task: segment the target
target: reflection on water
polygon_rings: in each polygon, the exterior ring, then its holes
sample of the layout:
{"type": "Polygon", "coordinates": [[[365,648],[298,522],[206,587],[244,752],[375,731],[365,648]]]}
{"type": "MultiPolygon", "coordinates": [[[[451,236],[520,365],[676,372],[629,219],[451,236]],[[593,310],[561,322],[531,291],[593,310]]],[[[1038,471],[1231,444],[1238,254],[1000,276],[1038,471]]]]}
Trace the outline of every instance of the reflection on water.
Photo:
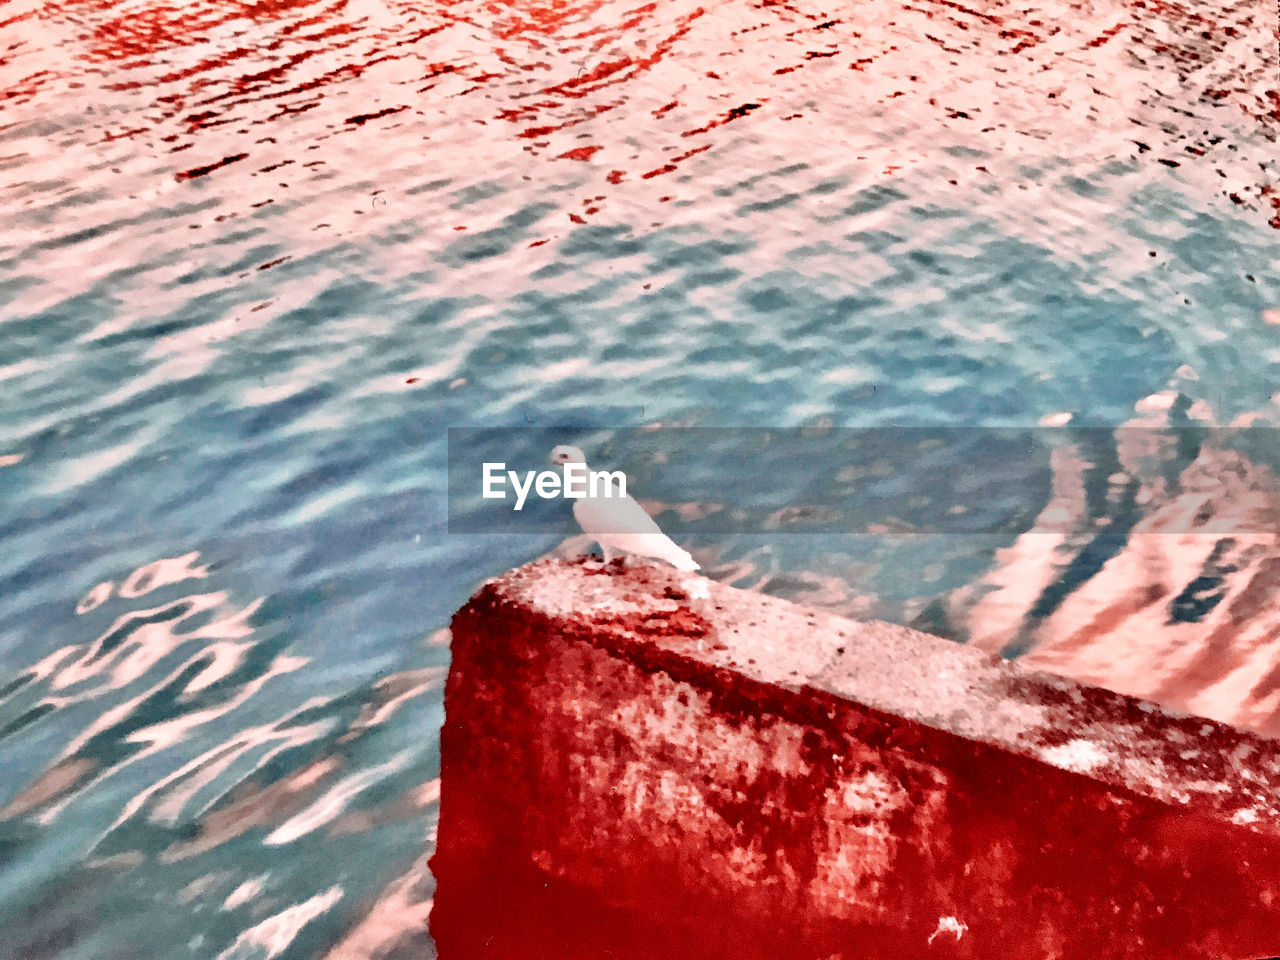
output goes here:
{"type": "MultiPolygon", "coordinates": [[[[1068,446],[1055,451],[1055,490],[1032,531],[996,553],[992,570],[948,599],[949,629],[978,647],[1020,657],[1029,666],[1071,676],[1272,735],[1280,734],[1280,626],[1275,610],[1280,590],[1280,455],[1270,430],[1260,432],[1262,461],[1223,441],[1231,432],[1203,434],[1213,441],[1183,449],[1176,441],[1189,435],[1143,430],[1116,430],[1114,444],[1090,449],[1068,446]]],[[[1193,412],[1211,416],[1207,408],[1189,410],[1185,398],[1170,394],[1131,425],[1162,425],[1193,412]]]]}
{"type": "MultiPolygon", "coordinates": [[[[298,903],[285,904],[280,887],[297,896],[298,878],[280,878],[268,851],[316,836],[324,843],[434,816],[439,779],[424,778],[424,746],[403,745],[384,761],[368,743],[424,700],[438,700],[445,670],[440,666],[395,672],[341,697],[314,697],[278,716],[272,703],[273,681],[307,667],[310,658],[283,653],[283,643],[258,636],[253,622],[265,598],[239,603],[226,591],[182,593],[217,576],[194,553],[147,562],[117,583],[107,580],[89,591],[74,610],[86,625],[108,624],[92,641],[59,648],[8,684],[0,698],[1,739],[18,737],[38,722],[76,733],[29,783],[5,782],[12,794],[0,810],[0,828],[11,862],[23,862],[73,817],[98,824],[74,873],[83,903],[68,903],[61,877],[37,884],[10,935],[12,956],[47,957],[83,937],[111,955],[119,934],[83,927],[90,907],[117,909],[132,899],[126,891],[96,887],[94,877],[157,872],[170,880],[195,874],[176,894],[177,907],[199,912],[210,902],[221,901],[220,911],[252,921],[220,952],[201,935],[184,945],[192,955],[231,958],[279,955],[348,894],[338,872],[314,881],[325,888],[298,903]],[[210,870],[213,856],[233,869],[210,870]],[[142,607],[158,591],[166,602],[142,607]],[[245,873],[256,862],[262,873],[245,873]]],[[[413,934],[398,928],[379,931],[374,943],[386,946],[413,934]]],[[[178,955],[183,941],[172,939],[154,955],[178,955]]],[[[170,937],[184,937],[181,923],[171,923],[170,937]]]]}
{"type": "MultiPolygon", "coordinates": [[[[847,10],[770,0],[502,2],[427,0],[55,0],[11,0],[0,9],[0,686],[0,952],[29,960],[422,956],[441,703],[442,626],[480,579],[554,548],[559,538],[449,537],[444,530],[444,427],[461,424],[884,426],[919,424],[1121,423],[1143,399],[1175,388],[1226,423],[1273,403],[1279,304],[1273,23],[1246,3],[961,4],[950,0],[870,0],[847,10]]],[[[1147,585],[1143,564],[1172,569],[1152,587],[1183,616],[1148,649],[1169,648],[1168,695],[1216,712],[1244,673],[1218,678],[1187,649],[1200,643],[1265,657],[1268,557],[1250,541],[1141,554],[1136,534],[1100,558],[1093,531],[1068,524],[1050,555],[1023,542],[887,537],[690,537],[689,548],[721,579],[854,613],[908,620],[927,613],[987,645],[1054,657],[1060,631],[1089,676],[1127,634],[1100,625],[1084,638],[1070,628],[1110,610],[1106,579],[1147,585]],[[1002,574],[1012,555],[1039,575],[1038,590],[1002,574]],[[1183,675],[1215,684],[1203,703],[1177,685],[1183,675]],[[1026,592],[1004,612],[989,585],[1026,592]]],[[[1095,489],[1094,452],[1064,451],[1057,479],[1095,489]]],[[[798,462],[772,477],[783,497],[809,482],[798,462]]],[[[1262,725],[1271,695],[1255,687],[1246,721],[1262,725]]],[[[1102,514],[1064,492],[1068,517],[1102,514]]],[[[1158,626],[1155,601],[1129,620],[1158,626]]]]}

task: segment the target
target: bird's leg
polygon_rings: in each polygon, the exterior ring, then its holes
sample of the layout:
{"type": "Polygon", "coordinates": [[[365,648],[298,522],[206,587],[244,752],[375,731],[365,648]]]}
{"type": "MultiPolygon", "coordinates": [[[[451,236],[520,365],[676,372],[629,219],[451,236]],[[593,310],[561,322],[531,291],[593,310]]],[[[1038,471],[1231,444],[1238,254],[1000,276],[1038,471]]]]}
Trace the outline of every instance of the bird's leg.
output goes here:
{"type": "Polygon", "coordinates": [[[603,555],[603,564],[608,565],[612,560],[612,551],[609,545],[604,542],[600,543],[603,555]]]}

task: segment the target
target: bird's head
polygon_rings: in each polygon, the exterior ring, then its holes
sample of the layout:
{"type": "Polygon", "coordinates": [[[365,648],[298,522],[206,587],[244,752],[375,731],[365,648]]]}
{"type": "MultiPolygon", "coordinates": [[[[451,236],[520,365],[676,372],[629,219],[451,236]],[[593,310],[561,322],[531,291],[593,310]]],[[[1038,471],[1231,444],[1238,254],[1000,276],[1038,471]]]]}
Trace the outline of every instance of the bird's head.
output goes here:
{"type": "Polygon", "coordinates": [[[581,449],[577,447],[569,445],[558,445],[551,450],[550,461],[553,465],[562,465],[570,463],[585,463],[585,456],[581,449]]]}

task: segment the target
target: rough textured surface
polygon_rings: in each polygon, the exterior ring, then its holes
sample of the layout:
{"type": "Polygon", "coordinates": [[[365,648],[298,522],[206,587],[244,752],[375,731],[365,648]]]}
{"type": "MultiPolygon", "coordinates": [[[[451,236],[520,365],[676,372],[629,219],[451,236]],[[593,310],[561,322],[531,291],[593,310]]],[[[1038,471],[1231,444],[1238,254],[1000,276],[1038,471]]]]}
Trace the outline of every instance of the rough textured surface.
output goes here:
{"type": "Polygon", "coordinates": [[[857,623],[712,583],[706,599],[690,599],[691,577],[664,569],[553,562],[536,563],[488,583],[454,619],[452,667],[446,697],[436,902],[431,927],[442,956],[860,958],[1247,958],[1280,952],[1279,744],[1198,718],[1180,717],[1115,693],[1025,671],[977,651],[885,623],[857,623]]]}

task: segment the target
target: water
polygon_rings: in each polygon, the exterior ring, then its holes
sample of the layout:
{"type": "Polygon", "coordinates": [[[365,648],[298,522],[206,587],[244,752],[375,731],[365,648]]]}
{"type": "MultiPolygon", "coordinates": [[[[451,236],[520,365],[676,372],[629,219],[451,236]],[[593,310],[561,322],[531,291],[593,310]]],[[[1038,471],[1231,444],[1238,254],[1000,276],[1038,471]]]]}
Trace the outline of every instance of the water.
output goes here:
{"type": "MultiPolygon", "coordinates": [[[[445,530],[446,426],[1033,425],[1046,416],[1120,425],[1173,389],[1182,408],[1220,424],[1272,410],[1280,353],[1280,236],[1275,227],[1275,47],[1264,6],[971,8],[947,2],[859,4],[855,13],[771,2],[518,4],[203,0],[178,9],[145,0],[14,1],[0,9],[0,777],[0,955],[29,959],[423,956],[435,798],[447,619],[482,579],[555,548],[560,537],[449,536],[445,530]]],[[[995,543],[743,537],[684,540],[719,578],[852,612],[908,620],[998,566],[995,543]]],[[[805,484],[804,463],[769,479],[782,491],[805,484]]]]}

